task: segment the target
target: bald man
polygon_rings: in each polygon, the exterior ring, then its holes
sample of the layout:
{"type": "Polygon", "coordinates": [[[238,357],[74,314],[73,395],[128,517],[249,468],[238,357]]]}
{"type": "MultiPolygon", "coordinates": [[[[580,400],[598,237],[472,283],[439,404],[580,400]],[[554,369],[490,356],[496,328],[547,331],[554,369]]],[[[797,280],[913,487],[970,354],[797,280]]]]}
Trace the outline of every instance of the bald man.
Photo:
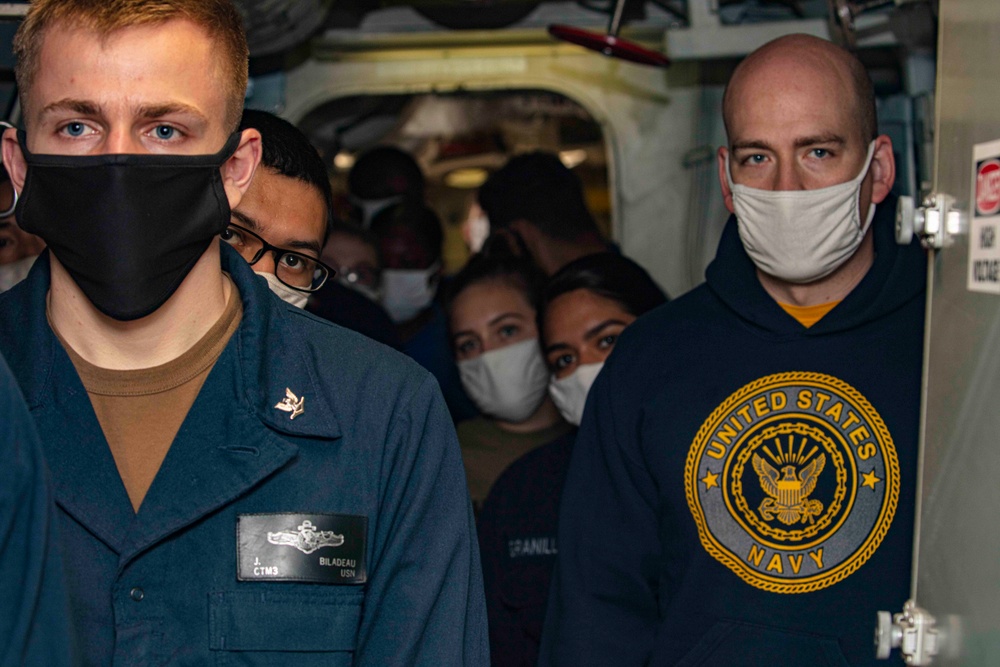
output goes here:
{"type": "Polygon", "coordinates": [[[919,245],[899,246],[894,243],[893,153],[889,137],[878,135],[873,90],[862,66],[852,55],[827,42],[798,34],[770,42],[746,58],[734,72],[723,103],[729,145],[718,150],[719,176],[730,217],[704,285],[640,319],[623,333],[589,397],[564,490],[558,539],[559,561],[542,640],[542,665],[796,665],[875,665],[872,637],[877,609],[898,609],[907,597],[910,574],[924,307],[925,257],[919,245]]]}

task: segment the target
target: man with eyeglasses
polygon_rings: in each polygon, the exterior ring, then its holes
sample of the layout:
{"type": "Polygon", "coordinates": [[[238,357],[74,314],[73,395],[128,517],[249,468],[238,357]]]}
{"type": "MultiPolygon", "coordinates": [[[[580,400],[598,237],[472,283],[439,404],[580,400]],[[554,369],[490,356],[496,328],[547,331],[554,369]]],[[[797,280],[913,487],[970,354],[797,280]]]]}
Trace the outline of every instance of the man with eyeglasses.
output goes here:
{"type": "Polygon", "coordinates": [[[373,302],[381,303],[382,260],[378,246],[378,241],[370,231],[350,222],[334,222],[330,228],[322,256],[327,263],[337,270],[337,281],[363,295],[373,302]]]}
{"type": "Polygon", "coordinates": [[[245,109],[240,125],[241,130],[252,128],[260,132],[262,139],[262,157],[249,188],[238,206],[231,212],[231,223],[221,237],[235,248],[267,282],[270,289],[286,302],[304,309],[310,295],[324,284],[333,271],[319,259],[327,233],[332,200],[330,184],[322,160],[303,134],[287,121],[263,111],[245,109]]]}
{"type": "Polygon", "coordinates": [[[394,348],[401,349],[394,325],[380,306],[334,278],[348,277],[322,260],[333,232],[347,225],[328,223],[332,200],[326,169],[318,153],[301,131],[287,121],[264,111],[244,110],[241,129],[253,128],[262,134],[262,158],[249,189],[238,207],[232,211],[230,225],[221,236],[249,262],[256,273],[266,280],[271,291],[286,302],[394,348]]]}
{"type": "Polygon", "coordinates": [[[402,343],[396,331],[396,326],[380,303],[381,260],[376,244],[370,232],[350,222],[339,221],[334,219],[331,224],[321,258],[337,272],[334,279],[329,280],[309,300],[306,310],[318,316],[361,333],[395,349],[402,351],[402,343]]]}

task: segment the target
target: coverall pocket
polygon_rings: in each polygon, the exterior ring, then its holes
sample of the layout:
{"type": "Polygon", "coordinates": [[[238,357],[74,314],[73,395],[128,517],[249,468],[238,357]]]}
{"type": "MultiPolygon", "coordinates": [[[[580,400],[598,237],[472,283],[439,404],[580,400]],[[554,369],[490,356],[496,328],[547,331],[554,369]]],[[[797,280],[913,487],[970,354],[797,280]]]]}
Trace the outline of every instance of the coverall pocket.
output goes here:
{"type": "Polygon", "coordinates": [[[760,667],[774,665],[800,665],[814,667],[850,667],[835,638],[789,631],[772,627],[733,621],[720,621],[715,623],[692,650],[676,663],[675,667],[760,667]]]}
{"type": "Polygon", "coordinates": [[[274,590],[217,592],[209,594],[209,639],[216,665],[250,667],[293,664],[297,667],[316,665],[349,666],[355,650],[363,597],[361,589],[331,588],[328,592],[283,592],[274,590]]]}

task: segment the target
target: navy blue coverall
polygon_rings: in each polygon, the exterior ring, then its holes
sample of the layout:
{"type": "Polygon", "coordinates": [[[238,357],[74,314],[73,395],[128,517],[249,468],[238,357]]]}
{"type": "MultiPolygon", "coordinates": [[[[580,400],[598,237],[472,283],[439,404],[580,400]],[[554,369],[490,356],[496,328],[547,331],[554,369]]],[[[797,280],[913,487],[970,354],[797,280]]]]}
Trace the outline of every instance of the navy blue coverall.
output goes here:
{"type": "Polygon", "coordinates": [[[0,653],[0,667],[60,667],[71,664],[66,596],[55,532],[54,508],[36,432],[20,392],[5,362],[0,358],[0,513],[0,653]]]}
{"type": "Polygon", "coordinates": [[[35,421],[53,477],[75,636],[87,664],[282,665],[487,665],[488,657],[486,622],[474,524],[454,429],[434,378],[403,355],[279,301],[231,248],[222,244],[222,267],[230,274],[242,298],[243,320],[200,390],[138,512],[133,511],[94,411],[73,365],[46,322],[45,305],[49,281],[49,256],[43,255],[22,285],[0,296],[0,346],[20,384],[35,421]],[[310,570],[296,569],[299,580],[277,580],[281,568],[267,566],[267,558],[310,559],[310,570]],[[342,569],[336,540],[354,542],[350,568],[342,569]],[[238,525],[257,526],[259,541],[238,542],[238,525]],[[301,414],[279,408],[291,392],[301,414]],[[317,528],[309,545],[302,526],[317,528]]]}

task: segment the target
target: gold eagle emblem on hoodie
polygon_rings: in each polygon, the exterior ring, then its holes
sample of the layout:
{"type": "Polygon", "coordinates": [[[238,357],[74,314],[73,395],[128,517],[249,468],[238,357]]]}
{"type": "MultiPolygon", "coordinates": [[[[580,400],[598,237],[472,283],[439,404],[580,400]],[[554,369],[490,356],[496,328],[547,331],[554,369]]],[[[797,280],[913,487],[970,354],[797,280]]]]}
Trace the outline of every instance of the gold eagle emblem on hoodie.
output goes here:
{"type": "Polygon", "coordinates": [[[753,467],[759,478],[762,489],[770,496],[761,502],[758,511],[765,521],[776,519],[787,526],[800,522],[813,522],[813,517],[819,516],[823,511],[823,504],[818,500],[807,498],[813,491],[826,462],[825,454],[821,454],[797,471],[794,465],[782,465],[781,472],[758,455],[754,453],[752,460],[753,467]]]}

